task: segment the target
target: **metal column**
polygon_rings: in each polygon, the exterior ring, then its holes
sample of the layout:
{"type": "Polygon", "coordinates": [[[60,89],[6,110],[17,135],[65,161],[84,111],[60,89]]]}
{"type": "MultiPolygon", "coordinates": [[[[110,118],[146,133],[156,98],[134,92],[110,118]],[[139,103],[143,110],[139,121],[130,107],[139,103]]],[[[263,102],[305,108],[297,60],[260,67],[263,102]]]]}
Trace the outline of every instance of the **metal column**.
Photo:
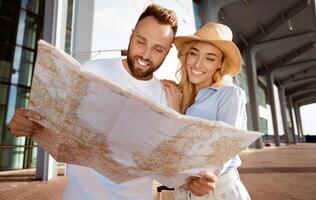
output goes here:
{"type": "Polygon", "coordinates": [[[302,141],[301,135],[298,127],[298,116],[296,106],[294,106],[294,112],[296,125],[297,131],[296,129],[298,137],[298,142],[301,143],[302,141]]]}
{"type": "MultiPolygon", "coordinates": [[[[55,44],[56,40],[55,38],[56,32],[57,18],[58,0],[52,0],[50,1],[45,1],[44,20],[43,35],[43,39],[48,42],[54,44],[55,44]]],[[[44,150],[40,147],[38,147],[37,152],[36,178],[40,179],[41,180],[49,180],[57,176],[57,163],[49,154],[49,153],[44,150]]]]}
{"type": "Polygon", "coordinates": [[[298,105],[295,102],[294,107],[294,109],[296,118],[297,128],[298,134],[301,141],[302,142],[306,141],[305,140],[302,130],[301,125],[301,117],[298,105]]]}
{"type": "Polygon", "coordinates": [[[269,102],[271,107],[271,111],[273,124],[274,136],[274,142],[276,146],[280,146],[280,141],[278,125],[277,119],[276,106],[275,100],[274,87],[273,89],[274,83],[274,78],[272,73],[268,73],[270,74],[266,76],[267,78],[267,85],[269,102]]]}
{"type": "Polygon", "coordinates": [[[305,142],[305,138],[303,130],[302,125],[301,113],[298,104],[297,107],[297,112],[299,121],[298,122],[298,126],[301,134],[302,142],[305,142]]]}
{"type": "Polygon", "coordinates": [[[291,125],[291,131],[294,145],[295,144],[297,144],[295,130],[294,126],[293,113],[293,107],[290,95],[287,99],[289,109],[289,113],[291,125]]]}
{"type": "Polygon", "coordinates": [[[290,143],[289,132],[287,122],[286,108],[285,95],[285,90],[283,85],[280,85],[279,90],[280,106],[281,106],[282,120],[283,124],[284,132],[286,143],[287,144],[289,145],[290,143]]]}
{"type": "Polygon", "coordinates": [[[78,52],[87,52],[91,51],[92,46],[93,24],[94,11],[95,1],[93,0],[85,1],[87,0],[75,0],[74,3],[73,25],[72,32],[72,45],[71,50],[73,53],[74,58],[81,63],[83,63],[86,61],[91,59],[91,55],[90,53],[84,54],[75,54],[78,52]]]}
{"type": "MultiPolygon", "coordinates": [[[[43,34],[43,39],[48,42],[54,45],[63,51],[65,46],[66,26],[68,0],[52,0],[50,1],[45,1],[44,19],[43,34]]],[[[38,147],[37,157],[36,176],[38,179],[45,180],[49,180],[57,176],[57,163],[53,157],[49,155],[49,153],[44,150],[40,147],[38,147]]]]}
{"type": "MultiPolygon", "coordinates": [[[[246,65],[247,73],[248,88],[249,92],[249,96],[250,102],[249,101],[250,106],[250,110],[251,110],[249,118],[251,119],[252,125],[252,130],[256,131],[260,131],[260,120],[259,115],[258,102],[256,90],[258,86],[257,79],[257,75],[255,61],[255,56],[253,52],[249,50],[247,50],[245,56],[246,65]]],[[[262,137],[260,137],[255,143],[255,147],[258,148],[263,148],[262,141],[262,137]]]]}

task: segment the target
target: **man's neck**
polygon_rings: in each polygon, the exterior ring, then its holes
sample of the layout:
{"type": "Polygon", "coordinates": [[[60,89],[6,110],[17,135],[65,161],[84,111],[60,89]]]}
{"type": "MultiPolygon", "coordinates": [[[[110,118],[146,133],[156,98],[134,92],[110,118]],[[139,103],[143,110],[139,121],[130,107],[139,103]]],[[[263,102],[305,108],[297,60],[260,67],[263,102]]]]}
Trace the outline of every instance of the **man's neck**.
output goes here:
{"type": "Polygon", "coordinates": [[[130,69],[128,65],[127,59],[123,59],[122,62],[123,65],[126,71],[132,76],[133,76],[130,69]]]}

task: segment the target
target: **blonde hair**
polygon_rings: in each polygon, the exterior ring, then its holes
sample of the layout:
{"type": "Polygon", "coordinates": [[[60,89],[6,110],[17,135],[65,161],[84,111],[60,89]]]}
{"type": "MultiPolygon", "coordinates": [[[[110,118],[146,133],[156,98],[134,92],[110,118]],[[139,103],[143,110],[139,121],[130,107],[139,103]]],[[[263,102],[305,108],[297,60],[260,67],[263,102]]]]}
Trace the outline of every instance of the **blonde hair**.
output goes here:
{"type": "MultiPolygon", "coordinates": [[[[197,41],[191,41],[184,45],[184,46],[178,53],[178,57],[180,61],[180,67],[178,71],[176,72],[179,74],[180,78],[179,86],[182,92],[183,96],[183,97],[180,108],[182,113],[184,113],[188,107],[192,105],[193,104],[197,94],[197,92],[194,84],[191,83],[188,77],[188,75],[186,67],[186,60],[189,52],[191,48],[196,42],[197,41]]],[[[232,77],[229,75],[225,74],[225,68],[224,70],[223,66],[218,69],[216,70],[213,76],[213,85],[211,86],[221,87],[232,84],[232,77]]],[[[225,54],[223,53],[223,63],[225,59],[225,54]]]]}

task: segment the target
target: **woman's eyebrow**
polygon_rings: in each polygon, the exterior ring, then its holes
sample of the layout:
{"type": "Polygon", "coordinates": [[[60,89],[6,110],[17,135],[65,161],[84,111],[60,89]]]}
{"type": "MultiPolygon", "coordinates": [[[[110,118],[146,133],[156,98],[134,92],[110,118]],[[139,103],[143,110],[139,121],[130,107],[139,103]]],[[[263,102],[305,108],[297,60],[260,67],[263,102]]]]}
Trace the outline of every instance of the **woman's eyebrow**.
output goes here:
{"type": "Polygon", "coordinates": [[[206,53],[206,55],[208,55],[217,57],[218,55],[214,53],[206,53]]]}
{"type": "Polygon", "coordinates": [[[191,50],[194,50],[199,52],[199,50],[197,48],[193,47],[191,47],[191,50]]]}
{"type": "MultiPolygon", "coordinates": [[[[218,55],[214,53],[209,53],[211,52],[205,54],[211,56],[216,56],[217,58],[218,55]]],[[[190,49],[198,52],[200,52],[200,50],[194,47],[193,47],[190,49]]]]}

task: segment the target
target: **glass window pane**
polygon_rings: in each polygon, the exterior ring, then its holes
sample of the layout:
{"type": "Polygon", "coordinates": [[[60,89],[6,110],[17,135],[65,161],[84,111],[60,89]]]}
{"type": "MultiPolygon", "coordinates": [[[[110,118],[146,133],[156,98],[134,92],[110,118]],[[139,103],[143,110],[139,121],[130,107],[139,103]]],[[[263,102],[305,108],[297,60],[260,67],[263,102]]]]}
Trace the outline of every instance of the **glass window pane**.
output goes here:
{"type": "Polygon", "coordinates": [[[4,147],[0,149],[0,171],[4,170],[21,169],[30,166],[23,162],[28,161],[34,167],[36,163],[36,147],[29,149],[34,152],[33,156],[25,147],[16,147],[16,145],[22,145],[29,144],[30,141],[24,137],[13,137],[8,131],[6,126],[11,119],[16,109],[22,107],[26,107],[28,103],[29,93],[33,69],[33,65],[35,58],[36,44],[42,30],[39,30],[43,18],[41,10],[43,10],[44,1],[40,0],[0,0],[0,29],[0,115],[0,146],[4,147]]]}
{"type": "Polygon", "coordinates": [[[30,93],[30,89],[22,88],[18,88],[17,99],[16,104],[16,108],[20,108],[23,107],[23,108],[27,107],[30,93]]]}
{"type": "Polygon", "coordinates": [[[66,52],[70,54],[71,50],[71,41],[72,27],[72,23],[73,7],[73,0],[68,0],[67,15],[66,33],[65,49],[65,53],[66,52]]]}
{"type": "MultiPolygon", "coordinates": [[[[0,106],[2,107],[6,107],[6,103],[7,99],[8,88],[9,86],[5,84],[0,84],[0,106]]],[[[3,113],[1,110],[0,117],[3,113]]]]}
{"type": "MultiPolygon", "coordinates": [[[[2,128],[0,134],[0,145],[25,145],[25,137],[15,137],[10,134],[7,129],[6,125],[11,119],[15,111],[15,107],[24,107],[28,103],[27,99],[29,95],[29,89],[25,88],[18,87],[11,84],[9,92],[9,98],[8,105],[6,108],[6,119],[2,119],[2,128]]],[[[14,148],[2,148],[0,152],[0,170],[9,169],[19,169],[23,167],[24,148],[14,148]]]]}
{"type": "Polygon", "coordinates": [[[260,132],[267,134],[268,134],[268,121],[266,119],[262,118],[260,118],[260,132]]]}
{"type": "MultiPolygon", "coordinates": [[[[0,84],[0,136],[5,133],[6,127],[6,119],[5,121],[6,116],[5,113],[6,115],[7,101],[6,103],[7,99],[8,85],[0,84]]],[[[2,137],[0,137],[0,145],[2,142],[2,137]]]]}
{"type": "Polygon", "coordinates": [[[234,79],[234,83],[240,87],[244,90],[246,94],[247,102],[249,102],[249,98],[248,89],[247,77],[246,70],[244,66],[243,65],[241,71],[234,79]]]}
{"type": "Polygon", "coordinates": [[[36,42],[37,38],[37,30],[39,25],[39,21],[32,17],[28,15],[27,14],[26,20],[26,24],[25,28],[24,35],[23,45],[30,48],[35,49],[36,42]]]}
{"type": "Polygon", "coordinates": [[[6,106],[7,95],[8,89],[8,85],[4,84],[1,84],[0,82],[0,106],[6,106]]]}
{"type": "Polygon", "coordinates": [[[266,97],[265,90],[260,86],[259,85],[257,91],[258,91],[257,95],[258,94],[259,105],[261,105],[265,107],[266,105],[266,97]]]}
{"type": "Polygon", "coordinates": [[[33,49],[35,49],[36,42],[37,38],[37,30],[40,22],[35,18],[29,14],[27,14],[27,12],[21,9],[19,18],[17,35],[16,42],[17,44],[23,46],[33,49]]]}
{"type": "Polygon", "coordinates": [[[22,147],[19,147],[15,148],[9,148],[1,149],[0,154],[0,171],[5,170],[9,170],[22,169],[23,167],[24,149],[26,149],[22,147]]]}
{"type": "Polygon", "coordinates": [[[12,50],[14,49],[15,37],[14,38],[15,34],[16,30],[15,31],[16,26],[14,21],[12,19],[5,16],[3,15],[6,13],[2,13],[2,11],[0,8],[0,25],[1,23],[0,30],[0,60],[11,61],[12,57],[11,59],[12,50]]]}
{"type": "Polygon", "coordinates": [[[1,0],[0,3],[0,10],[1,16],[11,19],[14,19],[17,14],[17,13],[19,10],[16,4],[16,2],[12,1],[7,1],[9,0],[5,1],[1,0]]]}
{"type": "Polygon", "coordinates": [[[19,81],[18,83],[22,85],[31,86],[31,82],[33,70],[34,52],[26,50],[23,50],[22,52],[21,67],[20,65],[19,76],[19,81]]]}
{"type": "Polygon", "coordinates": [[[0,60],[0,81],[3,82],[9,82],[10,80],[10,71],[11,63],[4,60],[0,60]]]}
{"type": "Polygon", "coordinates": [[[22,108],[27,106],[28,105],[29,91],[30,89],[28,88],[24,88],[15,86],[16,85],[11,85],[10,88],[9,95],[9,99],[7,109],[6,123],[9,123],[15,112],[16,108],[22,108]]]}
{"type": "Polygon", "coordinates": [[[41,0],[22,0],[21,3],[21,7],[27,10],[36,14],[40,13],[39,12],[39,6],[40,2],[39,1],[41,0]]]}
{"type": "Polygon", "coordinates": [[[31,166],[31,168],[35,168],[36,167],[37,159],[37,147],[33,147],[32,150],[31,166]]]}
{"type": "Polygon", "coordinates": [[[11,82],[17,84],[19,84],[27,86],[31,86],[31,81],[33,69],[34,53],[33,51],[30,51],[17,46],[15,50],[14,61],[14,65],[13,65],[15,72],[12,76],[11,82]]]}

